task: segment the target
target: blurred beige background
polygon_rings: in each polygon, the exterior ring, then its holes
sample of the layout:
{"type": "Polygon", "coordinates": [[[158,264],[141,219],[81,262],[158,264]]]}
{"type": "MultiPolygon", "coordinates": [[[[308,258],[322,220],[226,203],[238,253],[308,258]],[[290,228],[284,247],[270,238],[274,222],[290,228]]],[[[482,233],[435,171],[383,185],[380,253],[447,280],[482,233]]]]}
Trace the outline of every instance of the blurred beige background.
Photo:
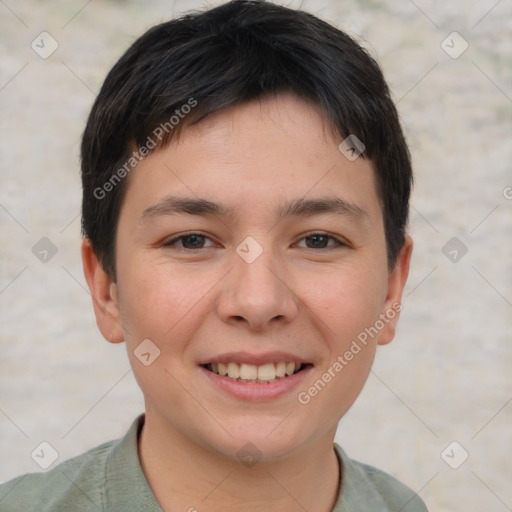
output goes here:
{"type": "MultiPolygon", "coordinates": [[[[350,456],[390,472],[418,492],[432,511],[443,512],[491,510],[497,512],[512,510],[512,139],[512,1],[358,0],[305,0],[302,7],[330,21],[359,39],[381,63],[398,105],[414,159],[416,181],[409,226],[416,243],[398,336],[393,343],[378,350],[374,371],[356,404],[342,421],[336,438],[350,456]]],[[[25,472],[40,471],[30,454],[44,440],[58,451],[57,463],[104,441],[122,436],[135,416],[143,410],[142,396],[134,381],[123,346],[108,345],[97,330],[82,271],[79,249],[81,196],[78,153],[86,116],[108,70],[135,39],[151,26],[188,9],[206,6],[205,2],[74,0],[65,2],[0,0],[0,405],[0,483],[25,472]],[[53,55],[41,57],[30,45],[45,30],[59,44],[53,55]],[[46,263],[37,258],[32,248],[45,236],[55,245],[46,263]]],[[[52,39],[47,39],[46,51],[51,50],[52,39]]],[[[300,2],[285,2],[296,8],[300,2]]]]}

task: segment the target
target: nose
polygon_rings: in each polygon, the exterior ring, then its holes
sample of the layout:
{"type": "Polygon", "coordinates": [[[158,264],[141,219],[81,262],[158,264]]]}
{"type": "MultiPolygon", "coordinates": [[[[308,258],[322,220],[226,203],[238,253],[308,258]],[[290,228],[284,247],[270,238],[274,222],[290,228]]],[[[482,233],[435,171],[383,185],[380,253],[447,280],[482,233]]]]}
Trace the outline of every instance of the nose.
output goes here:
{"type": "Polygon", "coordinates": [[[279,265],[275,258],[273,258],[269,251],[264,251],[255,261],[248,263],[236,253],[234,257],[234,269],[228,274],[217,302],[217,312],[222,321],[231,325],[245,325],[248,329],[256,331],[261,330],[273,323],[279,323],[286,324],[291,322],[297,317],[299,309],[299,301],[292,288],[291,280],[284,265],[279,265]]]}

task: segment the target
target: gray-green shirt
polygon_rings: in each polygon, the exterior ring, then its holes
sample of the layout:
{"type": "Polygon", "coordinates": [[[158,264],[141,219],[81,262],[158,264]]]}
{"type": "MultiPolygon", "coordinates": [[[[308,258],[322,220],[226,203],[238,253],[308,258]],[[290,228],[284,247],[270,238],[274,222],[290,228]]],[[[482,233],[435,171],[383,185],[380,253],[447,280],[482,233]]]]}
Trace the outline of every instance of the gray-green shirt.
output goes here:
{"type": "MultiPolygon", "coordinates": [[[[27,474],[16,478],[0,486],[0,512],[162,512],[142,470],[138,456],[137,441],[144,422],[144,414],[134,421],[126,435],[122,439],[105,443],[81,455],[63,462],[55,468],[44,473],[27,474]]],[[[342,468],[342,484],[333,512],[426,512],[427,508],[421,499],[410,489],[391,476],[377,469],[350,459],[338,445],[333,444],[342,468]]]]}

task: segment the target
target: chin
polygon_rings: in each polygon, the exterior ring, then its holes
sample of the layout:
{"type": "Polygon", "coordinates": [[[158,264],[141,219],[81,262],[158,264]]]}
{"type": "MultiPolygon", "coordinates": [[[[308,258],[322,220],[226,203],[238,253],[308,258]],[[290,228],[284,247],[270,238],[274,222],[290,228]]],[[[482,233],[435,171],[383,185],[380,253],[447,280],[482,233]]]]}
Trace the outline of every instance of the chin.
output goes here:
{"type": "Polygon", "coordinates": [[[250,419],[246,418],[236,419],[223,425],[227,431],[216,429],[218,434],[213,438],[205,433],[203,439],[210,449],[227,458],[244,463],[248,466],[256,462],[276,462],[287,458],[292,455],[314,437],[313,433],[308,434],[302,429],[297,428],[293,423],[286,420],[286,414],[278,418],[271,416],[250,419]]]}

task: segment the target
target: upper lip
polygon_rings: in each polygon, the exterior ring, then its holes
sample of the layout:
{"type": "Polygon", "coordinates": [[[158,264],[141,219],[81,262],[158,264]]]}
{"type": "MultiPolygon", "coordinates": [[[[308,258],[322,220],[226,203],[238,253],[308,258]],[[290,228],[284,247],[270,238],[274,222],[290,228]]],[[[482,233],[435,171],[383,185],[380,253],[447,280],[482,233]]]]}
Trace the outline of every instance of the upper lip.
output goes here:
{"type": "Polygon", "coordinates": [[[286,362],[287,363],[292,362],[300,364],[308,364],[309,361],[299,356],[287,352],[279,351],[272,351],[259,354],[253,354],[246,352],[235,352],[225,353],[205,359],[198,364],[203,365],[212,363],[215,364],[221,363],[226,364],[232,362],[250,364],[258,366],[270,363],[286,362]]]}

